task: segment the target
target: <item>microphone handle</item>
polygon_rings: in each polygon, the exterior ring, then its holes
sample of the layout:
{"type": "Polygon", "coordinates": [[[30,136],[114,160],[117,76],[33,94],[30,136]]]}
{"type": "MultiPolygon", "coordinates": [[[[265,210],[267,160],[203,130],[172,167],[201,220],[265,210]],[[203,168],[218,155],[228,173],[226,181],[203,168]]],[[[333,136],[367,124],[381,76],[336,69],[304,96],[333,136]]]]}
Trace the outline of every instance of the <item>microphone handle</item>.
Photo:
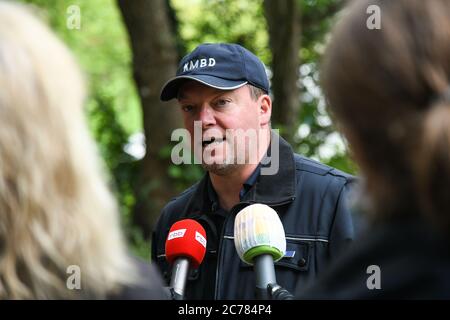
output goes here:
{"type": "Polygon", "coordinates": [[[268,285],[272,283],[276,283],[275,271],[273,258],[271,254],[262,254],[254,258],[254,266],[256,281],[256,293],[257,299],[264,300],[269,300],[270,298],[268,291],[268,285]]]}
{"type": "Polygon", "coordinates": [[[180,257],[175,260],[173,265],[170,286],[173,290],[174,294],[174,300],[182,300],[184,296],[184,292],[189,270],[189,259],[184,257],[180,257]]]}
{"type": "Polygon", "coordinates": [[[293,300],[294,296],[286,289],[275,283],[273,283],[268,285],[268,289],[269,295],[270,296],[272,300],[293,300]]]}

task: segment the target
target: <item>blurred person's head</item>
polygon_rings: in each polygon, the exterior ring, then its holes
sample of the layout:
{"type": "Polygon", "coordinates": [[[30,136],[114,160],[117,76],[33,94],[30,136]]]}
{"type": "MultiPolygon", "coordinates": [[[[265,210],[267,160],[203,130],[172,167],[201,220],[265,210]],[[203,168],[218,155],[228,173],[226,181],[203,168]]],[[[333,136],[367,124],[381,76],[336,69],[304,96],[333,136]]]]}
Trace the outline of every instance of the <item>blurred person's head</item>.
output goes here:
{"type": "Polygon", "coordinates": [[[21,5],[0,1],[0,298],[67,298],[80,296],[102,297],[133,281],[134,270],[129,260],[121,232],[117,205],[107,186],[95,145],[90,136],[85,122],[82,105],[85,97],[85,88],[81,73],[71,54],[46,26],[39,21],[21,5]],[[66,271],[70,265],[78,265],[81,271],[81,290],[70,291],[65,284],[70,275],[66,271]]]}
{"type": "Polygon", "coordinates": [[[331,110],[337,119],[352,148],[355,157],[365,177],[373,211],[377,213],[377,219],[388,219],[395,215],[423,214],[445,229],[450,232],[450,0],[424,0],[357,0],[343,13],[345,17],[335,30],[325,56],[322,79],[331,110]],[[378,5],[381,15],[381,29],[368,29],[367,24],[370,15],[367,10],[370,5],[378,5]]]}

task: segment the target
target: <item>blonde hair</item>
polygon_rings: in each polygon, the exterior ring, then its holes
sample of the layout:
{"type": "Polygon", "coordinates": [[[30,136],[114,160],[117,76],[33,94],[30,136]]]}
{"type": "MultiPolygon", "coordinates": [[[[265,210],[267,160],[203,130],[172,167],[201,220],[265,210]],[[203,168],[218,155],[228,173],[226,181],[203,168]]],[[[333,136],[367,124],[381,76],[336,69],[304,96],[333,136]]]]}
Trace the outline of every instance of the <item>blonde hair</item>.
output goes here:
{"type": "Polygon", "coordinates": [[[84,81],[77,65],[67,48],[38,20],[22,5],[0,1],[0,299],[103,298],[126,285],[136,282],[136,272],[127,253],[120,227],[118,209],[114,199],[106,184],[96,147],[89,134],[85,121],[82,107],[85,94],[84,81]],[[66,269],[72,265],[80,266],[81,274],[81,290],[69,290],[66,285],[69,275],[66,269]]]}
{"type": "Polygon", "coordinates": [[[340,122],[363,172],[367,178],[367,185],[377,217],[385,220],[401,215],[423,215],[446,232],[450,232],[450,93],[450,0],[425,1],[421,0],[360,0],[354,1],[345,13],[345,17],[335,30],[325,56],[322,76],[324,89],[334,115],[340,122]],[[370,30],[367,26],[367,7],[374,4],[381,9],[381,29],[370,30]]]}

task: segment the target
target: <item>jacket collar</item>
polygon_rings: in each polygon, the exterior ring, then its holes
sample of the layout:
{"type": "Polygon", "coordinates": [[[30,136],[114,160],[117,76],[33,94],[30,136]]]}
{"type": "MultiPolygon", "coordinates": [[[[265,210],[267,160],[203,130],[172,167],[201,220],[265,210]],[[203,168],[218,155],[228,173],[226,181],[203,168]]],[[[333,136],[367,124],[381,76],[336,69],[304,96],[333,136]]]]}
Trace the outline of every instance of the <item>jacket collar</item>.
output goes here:
{"type": "Polygon", "coordinates": [[[262,166],[261,173],[256,182],[255,186],[249,191],[244,200],[245,201],[253,203],[261,203],[274,206],[293,201],[296,193],[296,182],[294,153],[291,147],[284,139],[272,132],[271,143],[266,154],[266,155],[262,161],[262,166]],[[274,161],[278,161],[278,170],[275,174],[265,175],[264,172],[264,168],[268,168],[274,161]],[[276,149],[278,143],[278,159],[271,154],[272,146],[276,149]]]}
{"type": "MultiPolygon", "coordinates": [[[[279,165],[278,172],[271,175],[260,174],[256,181],[255,185],[248,191],[243,200],[238,206],[241,207],[253,203],[260,203],[273,206],[282,205],[291,202],[295,199],[296,187],[295,163],[293,151],[290,145],[284,139],[272,132],[271,143],[261,165],[262,169],[270,166],[272,162],[271,147],[274,139],[278,139],[279,153],[278,161],[279,165]]],[[[208,194],[209,176],[207,172],[194,189],[193,195],[188,203],[184,212],[185,216],[198,215],[215,211],[214,205],[218,205],[212,202],[208,194]]]]}

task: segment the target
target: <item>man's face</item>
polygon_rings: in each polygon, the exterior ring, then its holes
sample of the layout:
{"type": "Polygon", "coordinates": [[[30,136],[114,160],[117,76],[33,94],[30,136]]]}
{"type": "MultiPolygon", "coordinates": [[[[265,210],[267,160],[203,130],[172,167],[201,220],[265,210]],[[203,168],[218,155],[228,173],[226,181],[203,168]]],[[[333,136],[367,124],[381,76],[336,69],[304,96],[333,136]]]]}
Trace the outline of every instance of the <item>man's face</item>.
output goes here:
{"type": "Polygon", "coordinates": [[[192,145],[197,152],[195,156],[202,160],[202,164],[205,169],[219,175],[226,175],[243,164],[242,157],[246,158],[245,163],[249,163],[249,152],[257,152],[255,144],[249,143],[246,137],[246,143],[238,143],[237,139],[241,139],[243,131],[258,134],[263,127],[267,127],[270,119],[270,109],[268,115],[260,105],[267,102],[268,96],[264,95],[255,100],[252,98],[249,86],[244,86],[234,90],[221,90],[206,86],[196,81],[188,81],[179,89],[178,101],[182,111],[184,124],[191,136],[192,145]],[[194,127],[195,121],[202,130],[202,139],[194,140],[194,127]]]}

